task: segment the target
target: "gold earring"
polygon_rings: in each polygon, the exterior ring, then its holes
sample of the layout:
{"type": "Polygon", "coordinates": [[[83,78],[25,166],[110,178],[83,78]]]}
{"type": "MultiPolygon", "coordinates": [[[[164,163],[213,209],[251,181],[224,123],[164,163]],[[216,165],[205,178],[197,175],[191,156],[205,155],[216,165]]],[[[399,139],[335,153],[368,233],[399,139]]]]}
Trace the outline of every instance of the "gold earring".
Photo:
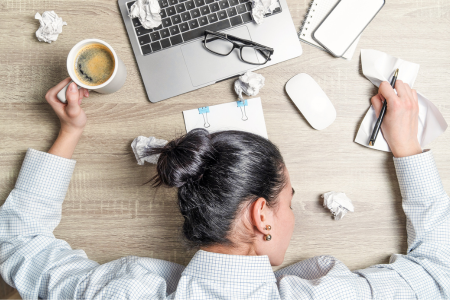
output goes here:
{"type": "MultiPolygon", "coordinates": [[[[264,234],[264,238],[266,241],[270,241],[272,238],[272,236],[270,234],[266,234],[265,236],[264,234]]],[[[267,226],[263,229],[266,230],[270,231],[271,229],[271,225],[265,225],[267,226]]]]}

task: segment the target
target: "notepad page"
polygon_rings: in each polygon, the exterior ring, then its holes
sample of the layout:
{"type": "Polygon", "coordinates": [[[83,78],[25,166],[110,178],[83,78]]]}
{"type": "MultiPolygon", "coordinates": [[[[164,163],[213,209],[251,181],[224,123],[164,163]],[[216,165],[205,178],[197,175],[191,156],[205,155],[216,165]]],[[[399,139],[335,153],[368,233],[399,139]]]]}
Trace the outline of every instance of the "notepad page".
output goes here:
{"type": "MultiPolygon", "coordinates": [[[[324,48],[313,39],[312,34],[314,31],[340,0],[313,0],[310,5],[310,7],[306,16],[301,30],[299,33],[299,39],[302,41],[326,51],[326,49],[324,48]]],[[[352,45],[345,53],[343,56],[343,58],[350,60],[352,57],[355,51],[360,38],[360,35],[352,45]]]]}
{"type": "Polygon", "coordinates": [[[236,101],[228,103],[211,106],[209,106],[209,113],[204,114],[200,114],[198,109],[183,111],[185,123],[187,133],[188,132],[196,128],[205,128],[209,133],[227,130],[236,130],[250,132],[268,138],[261,101],[261,99],[259,98],[247,99],[248,106],[245,106],[245,111],[238,106],[236,101]],[[244,122],[243,111],[248,119],[244,122]],[[209,124],[209,128],[205,126],[205,120],[209,124]]]}

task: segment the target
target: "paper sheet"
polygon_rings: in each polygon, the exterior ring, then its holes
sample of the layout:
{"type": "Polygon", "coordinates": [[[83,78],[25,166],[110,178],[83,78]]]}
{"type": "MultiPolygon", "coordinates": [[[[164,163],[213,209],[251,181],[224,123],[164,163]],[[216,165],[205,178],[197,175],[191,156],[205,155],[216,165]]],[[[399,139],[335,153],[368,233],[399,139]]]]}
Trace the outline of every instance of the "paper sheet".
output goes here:
{"type": "Polygon", "coordinates": [[[39,20],[40,24],[39,28],[36,32],[37,39],[41,42],[45,42],[50,43],[56,41],[60,33],[62,33],[62,27],[68,24],[61,19],[54,11],[45,11],[42,16],[38,13],[35,14],[35,19],[39,20]]]}
{"type": "MultiPolygon", "coordinates": [[[[361,57],[363,73],[374,85],[378,87],[382,81],[390,81],[396,68],[400,68],[398,79],[413,86],[419,71],[419,65],[393,57],[383,52],[372,50],[361,50],[361,57]]],[[[424,96],[418,92],[419,114],[418,139],[422,149],[446,130],[448,126],[442,115],[434,104],[424,96]]],[[[355,142],[362,145],[374,149],[389,152],[391,151],[380,130],[375,143],[375,147],[370,147],[368,145],[372,131],[377,120],[374,108],[371,105],[358,131],[355,142]]]]}
{"type": "Polygon", "coordinates": [[[262,108],[261,99],[259,98],[247,99],[248,106],[245,106],[245,110],[237,105],[238,102],[233,102],[211,106],[209,106],[209,113],[200,114],[198,109],[183,111],[184,118],[187,132],[188,132],[196,128],[204,128],[210,132],[214,132],[226,130],[237,130],[249,132],[268,138],[263,112],[262,108]],[[209,127],[205,127],[205,121],[209,123],[209,127]],[[246,117],[248,117],[246,121],[242,120],[246,117]]]}
{"type": "Polygon", "coordinates": [[[250,71],[247,71],[235,81],[234,86],[235,92],[237,93],[239,100],[243,100],[242,92],[248,96],[256,96],[264,85],[266,79],[260,74],[255,73],[250,71]]]}
{"type": "Polygon", "coordinates": [[[275,9],[279,7],[279,4],[277,0],[249,0],[252,4],[252,16],[254,21],[258,24],[259,24],[263,23],[265,14],[272,13],[275,9]]]}
{"type": "Polygon", "coordinates": [[[129,16],[131,18],[138,18],[144,28],[149,29],[156,28],[162,24],[162,19],[160,14],[161,10],[158,0],[138,0],[131,6],[129,16]]]}

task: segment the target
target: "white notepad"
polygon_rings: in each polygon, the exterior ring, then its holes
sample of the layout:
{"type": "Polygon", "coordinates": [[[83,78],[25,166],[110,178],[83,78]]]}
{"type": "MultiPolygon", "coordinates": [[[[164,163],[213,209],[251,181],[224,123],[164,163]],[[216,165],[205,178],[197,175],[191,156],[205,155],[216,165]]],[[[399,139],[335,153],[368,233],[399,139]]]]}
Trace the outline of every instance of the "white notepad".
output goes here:
{"type": "Polygon", "coordinates": [[[183,112],[185,123],[187,133],[188,132],[196,128],[203,128],[209,131],[210,133],[219,131],[230,130],[237,130],[249,132],[268,138],[260,97],[246,100],[244,102],[238,101],[206,107],[184,111],[183,112]]]}
{"type": "MultiPolygon", "coordinates": [[[[310,5],[308,12],[305,18],[301,29],[299,33],[299,39],[302,41],[326,51],[326,49],[324,48],[313,39],[312,34],[318,26],[325,18],[337,4],[340,0],[313,0],[310,5]]],[[[355,51],[360,38],[360,35],[352,45],[345,53],[342,57],[349,60],[351,59],[355,51]]]]}

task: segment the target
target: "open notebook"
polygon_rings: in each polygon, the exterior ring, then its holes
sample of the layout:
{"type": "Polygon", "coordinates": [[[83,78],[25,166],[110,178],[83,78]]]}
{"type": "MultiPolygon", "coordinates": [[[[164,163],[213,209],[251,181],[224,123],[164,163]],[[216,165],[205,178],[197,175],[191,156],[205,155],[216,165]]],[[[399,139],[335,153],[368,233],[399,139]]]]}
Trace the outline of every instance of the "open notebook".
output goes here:
{"type": "Polygon", "coordinates": [[[187,133],[188,132],[196,128],[204,128],[210,132],[214,132],[226,130],[237,130],[250,132],[268,138],[263,112],[260,97],[242,101],[238,101],[195,109],[183,111],[185,123],[187,133]]]}
{"type": "MultiPolygon", "coordinates": [[[[324,48],[313,39],[312,34],[317,27],[321,23],[337,4],[338,4],[339,0],[312,0],[308,12],[304,20],[300,31],[298,34],[300,40],[314,46],[326,51],[326,49],[324,48]]],[[[359,36],[349,49],[345,53],[342,57],[349,60],[351,59],[355,51],[360,38],[359,36]]]]}

